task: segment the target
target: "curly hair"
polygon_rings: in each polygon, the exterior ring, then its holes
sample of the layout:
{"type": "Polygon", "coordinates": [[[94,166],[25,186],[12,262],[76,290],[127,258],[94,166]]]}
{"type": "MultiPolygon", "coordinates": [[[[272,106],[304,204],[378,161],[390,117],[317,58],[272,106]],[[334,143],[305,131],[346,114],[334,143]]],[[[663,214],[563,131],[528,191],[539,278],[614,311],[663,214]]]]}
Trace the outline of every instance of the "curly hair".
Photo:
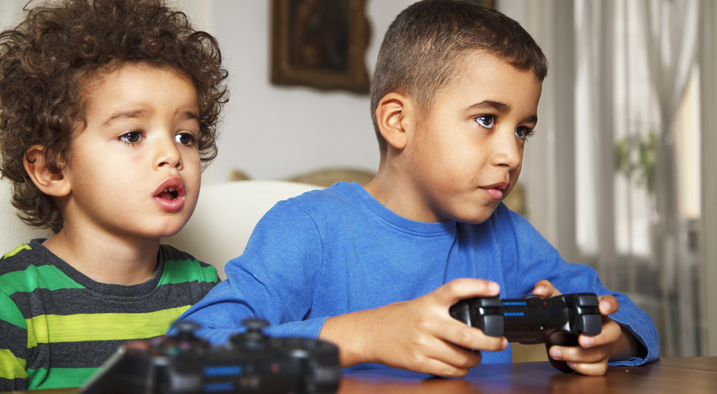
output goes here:
{"type": "Polygon", "coordinates": [[[375,114],[379,101],[388,93],[404,90],[416,103],[425,116],[429,113],[436,93],[454,79],[465,54],[470,51],[483,50],[504,60],[519,70],[531,70],[539,81],[543,82],[548,70],[548,62],[540,48],[530,35],[518,23],[496,10],[454,0],[425,0],[414,3],[399,14],[387,30],[380,48],[371,86],[370,105],[373,124],[381,153],[386,151],[387,143],[380,133],[375,114]]]}
{"type": "Polygon", "coordinates": [[[56,233],[62,229],[63,218],[54,201],[36,187],[24,169],[23,160],[29,148],[38,145],[44,147],[44,159],[50,172],[59,173],[67,161],[73,130],[83,129],[85,124],[83,89],[92,77],[128,64],[145,64],[176,69],[193,81],[198,93],[200,135],[198,143],[201,161],[205,167],[217,154],[216,131],[222,106],[228,101],[227,72],[221,65],[221,54],[217,41],[209,33],[194,30],[185,14],[169,8],[163,0],[60,0],[52,3],[44,2],[26,12],[26,19],[15,28],[0,33],[0,175],[13,183],[12,203],[19,211],[20,218],[30,226],[50,228],[56,233]]]}

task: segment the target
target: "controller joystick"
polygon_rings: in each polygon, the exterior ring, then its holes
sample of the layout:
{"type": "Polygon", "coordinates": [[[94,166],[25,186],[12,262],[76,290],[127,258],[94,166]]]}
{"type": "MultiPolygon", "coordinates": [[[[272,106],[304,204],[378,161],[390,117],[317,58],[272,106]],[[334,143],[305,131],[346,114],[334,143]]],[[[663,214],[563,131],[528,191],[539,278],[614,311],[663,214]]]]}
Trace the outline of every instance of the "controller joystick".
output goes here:
{"type": "Polygon", "coordinates": [[[250,351],[258,351],[267,348],[269,340],[269,338],[262,333],[262,329],[268,325],[267,321],[259,319],[247,319],[241,322],[246,329],[245,333],[232,336],[230,340],[232,344],[243,350],[250,351]]]}
{"type": "Polygon", "coordinates": [[[122,346],[115,355],[106,362],[101,371],[91,378],[80,390],[80,394],[175,393],[271,393],[322,394],[336,393],[340,381],[341,371],[337,346],[326,341],[303,338],[274,338],[263,334],[262,330],[268,323],[262,320],[250,319],[243,322],[247,332],[232,336],[229,343],[223,346],[210,346],[206,341],[193,334],[200,325],[184,321],[176,324],[177,336],[129,342],[122,346]]]}
{"type": "MultiPolygon", "coordinates": [[[[449,312],[452,317],[474,327],[481,329],[487,336],[505,336],[509,341],[527,344],[545,343],[547,351],[552,346],[578,346],[579,334],[598,335],[601,331],[603,321],[598,308],[599,302],[596,295],[591,293],[576,293],[562,295],[547,299],[542,299],[536,296],[530,296],[520,299],[501,299],[497,297],[479,297],[462,300],[451,307],[449,312]]],[[[563,361],[555,360],[549,356],[549,361],[554,368],[563,372],[574,371],[563,361]]]]}

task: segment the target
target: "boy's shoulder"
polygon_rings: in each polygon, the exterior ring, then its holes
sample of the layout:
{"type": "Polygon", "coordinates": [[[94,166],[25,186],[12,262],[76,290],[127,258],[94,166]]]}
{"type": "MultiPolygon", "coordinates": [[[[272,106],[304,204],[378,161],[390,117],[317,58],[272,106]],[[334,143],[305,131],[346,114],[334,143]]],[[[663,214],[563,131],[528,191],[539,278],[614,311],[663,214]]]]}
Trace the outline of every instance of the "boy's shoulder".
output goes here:
{"type": "Polygon", "coordinates": [[[218,275],[215,267],[197,259],[192,255],[167,244],[160,244],[160,260],[164,263],[163,282],[169,280],[170,282],[181,281],[191,282],[193,281],[218,283],[218,275]]]}
{"type": "Polygon", "coordinates": [[[320,212],[335,213],[337,208],[344,206],[353,206],[357,204],[360,190],[356,189],[362,189],[361,185],[357,183],[338,182],[327,188],[308,191],[299,195],[277,203],[275,207],[295,206],[304,211],[310,214],[316,214],[320,212]]]}
{"type": "Polygon", "coordinates": [[[0,276],[14,272],[25,271],[32,266],[40,266],[52,264],[52,254],[44,253],[41,243],[44,239],[36,239],[22,244],[0,256],[0,276]]]}
{"type": "Polygon", "coordinates": [[[82,287],[62,269],[63,262],[42,245],[43,239],[35,239],[27,243],[22,244],[0,257],[0,290],[8,296],[17,293],[25,293],[29,294],[40,289],[46,289],[50,291],[61,289],[82,287]]]}

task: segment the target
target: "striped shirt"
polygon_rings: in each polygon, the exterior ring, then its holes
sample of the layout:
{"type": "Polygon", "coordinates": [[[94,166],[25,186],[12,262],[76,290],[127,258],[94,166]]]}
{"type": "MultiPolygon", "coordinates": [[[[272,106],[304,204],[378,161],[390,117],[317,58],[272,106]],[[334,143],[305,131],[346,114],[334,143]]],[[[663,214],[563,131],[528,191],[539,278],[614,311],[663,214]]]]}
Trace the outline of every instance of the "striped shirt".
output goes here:
{"type": "Polygon", "coordinates": [[[82,385],[117,349],[126,340],[151,338],[164,335],[176,318],[205,295],[218,281],[216,269],[168,245],[160,245],[158,269],[153,278],[145,283],[129,286],[105,284],[94,281],[73,268],[42,245],[43,239],[38,239],[18,247],[0,259],[0,392],[16,390],[74,387],[82,385]]]}

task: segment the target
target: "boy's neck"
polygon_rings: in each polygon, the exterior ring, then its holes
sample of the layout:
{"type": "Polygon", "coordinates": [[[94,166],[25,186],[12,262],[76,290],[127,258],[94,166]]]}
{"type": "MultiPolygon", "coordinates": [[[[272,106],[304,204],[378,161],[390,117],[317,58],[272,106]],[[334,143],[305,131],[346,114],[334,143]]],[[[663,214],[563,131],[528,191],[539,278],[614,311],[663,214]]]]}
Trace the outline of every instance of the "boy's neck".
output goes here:
{"type": "Polygon", "coordinates": [[[379,169],[375,178],[364,186],[365,190],[375,198],[382,205],[401,217],[414,221],[430,223],[442,221],[446,219],[438,217],[431,211],[424,206],[420,201],[416,201],[410,197],[416,194],[411,185],[402,181],[406,179],[406,175],[401,173],[400,166],[386,164],[391,160],[384,160],[380,165],[379,169]]]}
{"type": "Polygon", "coordinates": [[[43,243],[50,251],[83,274],[95,281],[106,284],[133,285],[143,283],[151,279],[156,271],[158,261],[159,239],[125,239],[114,237],[104,237],[77,231],[72,231],[66,228],[43,243]]]}

